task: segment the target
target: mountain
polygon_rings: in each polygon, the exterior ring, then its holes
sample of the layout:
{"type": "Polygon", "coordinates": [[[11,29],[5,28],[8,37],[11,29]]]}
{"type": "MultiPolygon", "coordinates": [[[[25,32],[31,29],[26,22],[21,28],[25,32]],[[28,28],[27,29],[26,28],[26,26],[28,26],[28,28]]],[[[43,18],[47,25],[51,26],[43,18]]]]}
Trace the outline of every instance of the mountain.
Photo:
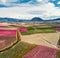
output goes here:
{"type": "Polygon", "coordinates": [[[38,17],[34,17],[34,19],[33,17],[31,21],[42,21],[44,20],[38,17]]]}
{"type": "Polygon", "coordinates": [[[60,18],[56,18],[58,19],[53,19],[56,20],[60,20],[60,18]]]}
{"type": "Polygon", "coordinates": [[[13,18],[0,18],[0,22],[22,22],[24,21],[19,19],[13,18]]]}
{"type": "Polygon", "coordinates": [[[29,20],[24,19],[20,19],[12,18],[0,18],[0,22],[28,22],[39,21],[44,21],[42,19],[38,17],[35,17],[30,20],[28,19],[29,20]]]}
{"type": "Polygon", "coordinates": [[[43,22],[44,23],[53,22],[51,23],[55,22],[59,23],[60,22],[60,18],[55,19],[51,20],[44,20],[38,17],[35,17],[30,20],[28,19],[29,20],[24,19],[20,19],[12,18],[0,18],[0,22],[36,22],[37,21],[38,22],[43,22]]]}
{"type": "Polygon", "coordinates": [[[1,4],[0,3],[0,7],[7,7],[5,5],[1,4]]]}

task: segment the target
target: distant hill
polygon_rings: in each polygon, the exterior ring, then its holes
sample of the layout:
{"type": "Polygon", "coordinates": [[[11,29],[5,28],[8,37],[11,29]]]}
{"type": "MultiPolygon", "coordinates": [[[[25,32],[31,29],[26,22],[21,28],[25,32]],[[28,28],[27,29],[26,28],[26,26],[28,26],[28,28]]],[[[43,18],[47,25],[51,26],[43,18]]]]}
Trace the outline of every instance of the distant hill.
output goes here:
{"type": "Polygon", "coordinates": [[[24,19],[20,19],[12,18],[0,18],[0,22],[36,22],[34,21],[46,23],[47,22],[60,22],[60,18],[55,19],[51,20],[42,20],[44,19],[37,17],[32,18],[31,20],[27,19],[29,20],[24,19]]]}
{"type": "Polygon", "coordinates": [[[0,7],[7,7],[5,5],[1,4],[0,3],[0,7]]]}
{"type": "Polygon", "coordinates": [[[0,22],[23,22],[23,20],[12,18],[0,18],[0,22]]]}
{"type": "Polygon", "coordinates": [[[0,18],[0,22],[27,22],[38,21],[44,21],[42,19],[38,17],[35,17],[30,20],[28,19],[29,20],[24,19],[20,19],[12,18],[0,18]]]}
{"type": "Polygon", "coordinates": [[[40,21],[44,20],[38,17],[34,17],[34,19],[33,17],[31,21],[40,21]]]}
{"type": "Polygon", "coordinates": [[[60,18],[56,18],[58,19],[53,19],[56,20],[60,20],[60,18]]]}

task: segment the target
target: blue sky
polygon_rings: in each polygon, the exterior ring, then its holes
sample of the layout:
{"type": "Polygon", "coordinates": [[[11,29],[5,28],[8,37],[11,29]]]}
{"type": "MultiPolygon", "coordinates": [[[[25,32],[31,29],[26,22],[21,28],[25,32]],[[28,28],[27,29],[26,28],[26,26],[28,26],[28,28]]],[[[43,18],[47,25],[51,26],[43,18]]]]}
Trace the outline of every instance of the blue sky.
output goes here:
{"type": "Polygon", "coordinates": [[[38,17],[45,19],[49,19],[60,18],[60,0],[0,0],[0,17],[6,17],[19,18],[26,19],[24,18],[29,19],[35,17],[35,16],[38,17]]]}
{"type": "MultiPolygon", "coordinates": [[[[13,4],[11,5],[16,4],[17,5],[18,4],[27,3],[31,2],[33,5],[34,3],[37,4],[42,1],[44,2],[44,0],[6,0],[0,0],[0,4],[3,5],[7,6],[9,4],[13,4]]],[[[60,7],[60,0],[45,0],[46,1],[53,3],[56,7],[60,7]]],[[[2,7],[3,7],[3,6],[2,5],[2,7]]]]}

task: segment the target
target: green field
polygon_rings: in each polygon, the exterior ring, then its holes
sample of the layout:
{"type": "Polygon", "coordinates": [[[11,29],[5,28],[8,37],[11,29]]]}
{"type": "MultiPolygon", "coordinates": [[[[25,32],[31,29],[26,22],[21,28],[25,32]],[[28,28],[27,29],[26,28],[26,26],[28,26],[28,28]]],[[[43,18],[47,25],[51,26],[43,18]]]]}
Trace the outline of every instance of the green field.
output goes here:
{"type": "Polygon", "coordinates": [[[53,30],[55,29],[51,27],[41,28],[37,28],[31,27],[27,27],[28,31],[27,32],[23,32],[20,34],[25,35],[27,35],[40,33],[53,33],[57,31],[53,30]]]}
{"type": "Polygon", "coordinates": [[[23,42],[18,42],[16,45],[9,49],[3,52],[0,52],[0,58],[22,58],[24,55],[35,47],[36,47],[36,45],[23,42]]]}
{"type": "Polygon", "coordinates": [[[60,58],[60,48],[57,55],[59,56],[56,58],[60,58]]]}

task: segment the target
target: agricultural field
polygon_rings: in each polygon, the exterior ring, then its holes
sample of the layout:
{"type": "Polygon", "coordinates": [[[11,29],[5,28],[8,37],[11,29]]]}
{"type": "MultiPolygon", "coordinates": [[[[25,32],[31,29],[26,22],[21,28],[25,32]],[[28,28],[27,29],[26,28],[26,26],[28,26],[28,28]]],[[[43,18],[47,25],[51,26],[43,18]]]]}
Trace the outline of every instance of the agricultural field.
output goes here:
{"type": "Polygon", "coordinates": [[[21,37],[22,41],[27,42],[32,44],[33,43],[38,45],[42,45],[51,47],[55,47],[59,45],[57,45],[59,39],[60,33],[60,32],[56,32],[58,33],[42,33],[38,34],[26,35],[22,35],[21,37]]]}
{"type": "Polygon", "coordinates": [[[24,56],[23,58],[57,58],[58,57],[57,52],[58,54],[58,49],[54,49],[49,47],[43,46],[39,46],[41,45],[38,46],[31,51],[25,55],[24,56]]]}
{"type": "Polygon", "coordinates": [[[14,37],[9,36],[5,37],[4,36],[0,36],[0,51],[3,50],[8,47],[12,45],[13,45],[14,42],[18,42],[17,41],[16,37],[12,36],[14,37]]]}
{"type": "Polygon", "coordinates": [[[57,48],[46,47],[46,46],[36,45],[36,44],[30,44],[22,41],[19,42],[11,48],[3,52],[0,52],[0,58],[35,58],[38,57],[38,58],[40,57],[41,58],[43,57],[44,58],[45,57],[45,58],[57,58],[57,57],[60,58],[60,51],[57,48]],[[48,54],[48,51],[49,51],[49,54],[48,54]],[[52,53],[52,51],[54,52],[52,53]],[[49,55],[49,56],[46,56],[49,55]],[[41,54],[39,55],[39,54],[41,54]],[[43,56],[43,55],[45,55],[43,56]],[[38,52],[38,53],[37,52],[38,52]],[[41,56],[40,55],[41,55],[41,56]],[[52,56],[51,56],[52,55],[52,56]]]}
{"type": "Polygon", "coordinates": [[[0,0],[0,58],[60,58],[60,0],[0,0]]]}
{"type": "Polygon", "coordinates": [[[22,35],[28,35],[41,33],[53,33],[57,31],[52,27],[46,27],[40,28],[30,27],[26,27],[27,31],[25,32],[21,32],[22,35]]]}
{"type": "MultiPolygon", "coordinates": [[[[6,28],[2,30],[3,26],[0,30],[0,39],[1,37],[0,42],[0,47],[1,45],[0,50],[5,47],[7,47],[7,49],[6,49],[2,51],[0,51],[0,58],[30,58],[28,57],[33,58],[38,58],[36,57],[40,58],[38,57],[43,58],[41,57],[45,58],[43,57],[48,58],[53,58],[53,57],[56,58],[56,56],[59,58],[60,58],[60,53],[59,49],[60,45],[59,48],[57,44],[59,39],[60,33],[57,29],[56,31],[56,27],[51,26],[49,27],[44,26],[46,27],[39,27],[41,26],[37,27],[33,26],[24,27],[20,27],[16,28],[18,27],[15,27],[11,26],[13,27],[9,26],[11,27],[6,27],[6,28]],[[15,40],[16,42],[16,35],[19,39],[19,33],[21,37],[21,41],[18,40],[15,44],[13,44],[14,42],[15,40]],[[50,55],[48,56],[47,57],[48,53],[47,55],[48,52],[48,50],[50,55]],[[12,46],[8,48],[7,45],[8,47],[10,45],[12,46]],[[18,30],[18,33],[15,32],[18,30]],[[54,56],[51,57],[52,54],[54,56]],[[54,53],[51,52],[52,50],[53,52],[54,53]],[[41,56],[42,57],[39,56],[40,54],[41,56]],[[11,45],[12,43],[13,45],[11,45]],[[43,52],[44,50],[44,54],[43,52]],[[32,53],[33,52],[35,53],[32,53]]],[[[59,28],[58,26],[57,28],[59,28]]]]}
{"type": "Polygon", "coordinates": [[[0,58],[21,58],[27,53],[35,47],[37,46],[35,44],[31,44],[24,42],[21,41],[19,42],[11,48],[3,52],[0,52],[0,58]]]}

